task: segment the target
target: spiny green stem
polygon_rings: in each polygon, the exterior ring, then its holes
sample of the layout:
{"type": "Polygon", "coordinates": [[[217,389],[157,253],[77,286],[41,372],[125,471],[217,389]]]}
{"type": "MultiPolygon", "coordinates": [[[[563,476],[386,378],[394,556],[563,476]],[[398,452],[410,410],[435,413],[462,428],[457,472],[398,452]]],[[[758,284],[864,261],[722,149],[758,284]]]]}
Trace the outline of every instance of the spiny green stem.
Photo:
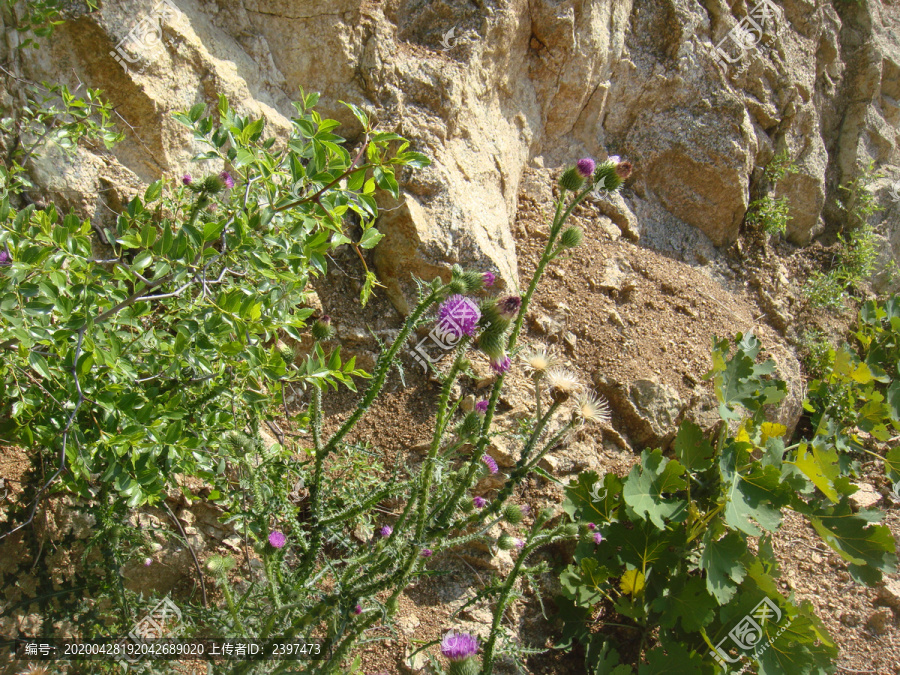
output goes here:
{"type": "Polygon", "coordinates": [[[433,470],[435,458],[439,449],[442,436],[441,432],[450,395],[457,376],[461,369],[461,364],[468,341],[468,337],[464,337],[457,348],[457,356],[445,380],[437,412],[437,421],[431,447],[420,476],[421,485],[418,496],[420,501],[418,511],[415,534],[415,542],[420,542],[423,536],[428,508],[433,470]]]}
{"type": "Polygon", "coordinates": [[[406,341],[413,328],[428,309],[444,292],[447,286],[442,286],[428,295],[415,309],[409,317],[387,352],[380,357],[374,374],[364,396],[353,413],[335,433],[329,440],[323,451],[326,456],[332,452],[340,441],[352,430],[359,420],[368,410],[381,391],[388,372],[392,366],[397,353],[406,341]]]}

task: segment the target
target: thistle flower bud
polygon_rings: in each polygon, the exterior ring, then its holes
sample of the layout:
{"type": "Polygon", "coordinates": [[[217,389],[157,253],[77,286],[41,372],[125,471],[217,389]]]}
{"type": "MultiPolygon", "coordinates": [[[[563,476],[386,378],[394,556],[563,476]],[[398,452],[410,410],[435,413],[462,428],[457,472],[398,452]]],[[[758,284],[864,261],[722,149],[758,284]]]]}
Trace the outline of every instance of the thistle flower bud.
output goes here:
{"type": "Polygon", "coordinates": [[[506,356],[505,349],[505,330],[497,330],[495,326],[490,326],[482,332],[478,339],[478,347],[493,361],[497,361],[501,360],[506,356]]]}
{"type": "Polygon", "coordinates": [[[461,439],[469,439],[475,436],[480,432],[482,420],[480,415],[474,411],[467,414],[458,428],[458,434],[461,439]]]}
{"type": "Polygon", "coordinates": [[[595,169],[595,163],[593,159],[589,158],[582,158],[576,164],[576,169],[582,177],[586,179],[591,177],[595,169]]]}
{"type": "Polygon", "coordinates": [[[471,270],[463,273],[460,278],[466,284],[466,293],[476,293],[482,290],[485,286],[484,274],[471,270]]]}
{"type": "Polygon", "coordinates": [[[294,348],[289,345],[285,343],[280,343],[278,346],[278,354],[286,364],[293,364],[295,357],[295,352],[294,348]]]}
{"type": "Polygon", "coordinates": [[[523,509],[518,504],[509,503],[504,506],[502,514],[506,521],[512,525],[517,525],[522,522],[524,515],[523,509]]]}
{"type": "Polygon", "coordinates": [[[483,286],[485,287],[489,287],[493,286],[496,280],[496,276],[490,272],[484,272],[482,276],[483,286]]]}
{"type": "Polygon", "coordinates": [[[234,187],[234,181],[231,175],[228,171],[223,170],[218,176],[223,185],[225,189],[230,189],[234,187]]]}
{"type": "Polygon", "coordinates": [[[504,550],[510,550],[516,547],[516,542],[515,538],[508,534],[504,533],[498,539],[496,543],[499,549],[504,550]]]}
{"type": "Polygon", "coordinates": [[[562,528],[562,532],[564,536],[569,537],[574,537],[578,535],[578,525],[574,523],[568,523],[562,528]]]}
{"type": "Polygon", "coordinates": [[[572,167],[564,171],[559,180],[559,185],[564,189],[570,191],[576,191],[581,188],[584,183],[584,179],[581,175],[576,167],[572,167]]]}
{"type": "Polygon", "coordinates": [[[450,292],[454,294],[463,294],[467,292],[467,286],[464,280],[460,278],[452,279],[448,285],[450,292]]]}
{"type": "Polygon", "coordinates": [[[593,535],[593,539],[594,543],[599,545],[603,540],[603,535],[599,532],[595,532],[593,535]]]}
{"type": "Polygon", "coordinates": [[[583,233],[581,229],[575,225],[566,229],[562,234],[559,241],[561,247],[566,249],[579,247],[583,241],[583,233]]]}
{"type": "Polygon", "coordinates": [[[601,188],[611,192],[618,190],[626,179],[629,177],[632,171],[632,164],[626,161],[622,162],[618,156],[611,156],[602,164],[597,168],[594,174],[594,183],[597,188],[601,188]]]}
{"type": "Polygon", "coordinates": [[[184,186],[190,185],[193,181],[193,180],[190,174],[184,174],[182,178],[182,182],[184,186]]]}
{"type": "Polygon", "coordinates": [[[450,661],[449,666],[449,675],[477,675],[480,671],[480,664],[475,656],[479,647],[478,638],[468,633],[459,633],[451,631],[442,639],[440,647],[441,654],[450,661]]]}
{"type": "Polygon", "coordinates": [[[509,370],[511,363],[511,359],[507,356],[502,357],[504,358],[498,359],[492,359],[490,363],[490,367],[498,374],[502,374],[509,370]]]}
{"type": "Polygon", "coordinates": [[[204,179],[201,188],[203,191],[209,194],[217,194],[226,188],[225,184],[219,176],[211,175],[204,179]]]}
{"type": "Polygon", "coordinates": [[[536,520],[538,525],[542,525],[551,519],[554,515],[554,510],[549,507],[545,507],[538,512],[536,520]]]}
{"type": "Polygon", "coordinates": [[[508,322],[515,318],[521,307],[522,301],[520,296],[506,296],[498,301],[496,305],[500,318],[508,322]]]}
{"type": "Polygon", "coordinates": [[[206,566],[208,571],[213,574],[218,575],[223,575],[233,568],[235,565],[235,560],[230,556],[223,556],[215,555],[208,558],[206,566]]]}
{"type": "Polygon", "coordinates": [[[236,430],[230,432],[226,435],[225,440],[236,454],[244,454],[251,452],[255,449],[255,443],[250,437],[236,430]]]}
{"type": "Polygon", "coordinates": [[[334,334],[334,329],[331,323],[331,318],[327,315],[323,315],[320,319],[314,322],[311,330],[313,338],[319,341],[329,340],[334,334]]]}
{"type": "Polygon", "coordinates": [[[451,662],[448,671],[449,675],[478,675],[481,671],[481,665],[475,657],[464,660],[451,662]]]}

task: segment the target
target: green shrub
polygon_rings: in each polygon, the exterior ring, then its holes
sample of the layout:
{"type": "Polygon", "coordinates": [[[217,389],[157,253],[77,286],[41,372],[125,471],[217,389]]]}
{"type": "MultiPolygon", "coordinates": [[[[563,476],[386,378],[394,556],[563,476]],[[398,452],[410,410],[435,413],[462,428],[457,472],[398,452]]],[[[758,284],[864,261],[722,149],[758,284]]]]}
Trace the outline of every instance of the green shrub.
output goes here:
{"type": "Polygon", "coordinates": [[[784,234],[790,219],[787,198],[783,197],[777,200],[769,196],[753,201],[750,205],[746,220],[749,225],[763,229],[768,234],[773,235],[784,234]]]}
{"type": "MultiPolygon", "coordinates": [[[[788,446],[784,439],[786,428],[766,420],[766,408],[783,400],[787,385],[772,377],[774,363],[758,362],[759,342],[752,335],[738,336],[733,346],[726,340],[715,340],[712,372],[721,417],[725,423],[709,439],[691,422],[682,422],[670,453],[647,449],[627,477],[583,473],[567,487],[566,511],[583,531],[573,562],[563,574],[560,612],[564,622],[564,646],[577,641],[585,648],[587,672],[626,673],[667,673],[674,662],[681,674],[719,672],[755,661],[760,675],[829,671],[838,650],[808,602],[798,604],[777,591],[778,568],[770,538],[780,527],[784,508],[804,516],[823,539],[846,563],[854,580],[871,586],[896,569],[895,543],[887,526],[871,524],[881,517],[874,511],[855,513],[847,498],[855,489],[848,480],[855,468],[841,458],[847,429],[837,431],[821,417],[815,420],[815,435],[788,446]],[[742,632],[754,614],[758,632],[742,632]]],[[[861,390],[862,404],[853,419],[871,429],[900,428],[900,408],[883,405],[873,388],[861,390]]],[[[837,377],[848,375],[867,388],[873,380],[857,360],[837,358],[833,370],[837,377]]],[[[895,481],[900,457],[896,449],[881,458],[895,481]]],[[[807,406],[820,411],[811,390],[807,406]]]]}

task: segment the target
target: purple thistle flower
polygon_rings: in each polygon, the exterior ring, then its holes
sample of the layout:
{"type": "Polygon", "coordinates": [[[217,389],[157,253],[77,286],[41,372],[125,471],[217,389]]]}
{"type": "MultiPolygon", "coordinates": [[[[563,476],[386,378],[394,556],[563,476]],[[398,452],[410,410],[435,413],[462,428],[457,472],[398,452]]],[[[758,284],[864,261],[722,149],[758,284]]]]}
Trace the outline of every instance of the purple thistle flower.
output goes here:
{"type": "Polygon", "coordinates": [[[496,474],[498,471],[498,466],[495,460],[489,455],[486,454],[481,457],[483,463],[487,466],[491,474],[496,474]]]}
{"type": "Polygon", "coordinates": [[[143,563],[145,567],[149,567],[152,563],[154,561],[150,558],[145,558],[143,563]]]}
{"type": "Polygon", "coordinates": [[[484,414],[486,413],[489,405],[489,402],[486,400],[480,400],[475,405],[475,410],[477,413],[484,414]]]}
{"type": "Polygon", "coordinates": [[[588,528],[592,531],[596,529],[596,525],[593,523],[589,523],[588,526],[588,528]]]}
{"type": "Polygon", "coordinates": [[[513,540],[515,547],[520,549],[524,548],[525,544],[524,540],[523,540],[519,538],[513,538],[513,540]]]}
{"type": "Polygon", "coordinates": [[[496,280],[496,278],[494,274],[490,272],[486,272],[482,274],[483,278],[483,283],[485,287],[492,287],[496,280]]]}
{"type": "Polygon", "coordinates": [[[382,537],[386,538],[388,537],[392,534],[393,530],[391,526],[387,525],[385,525],[380,529],[380,533],[382,537]]]}
{"type": "Polygon", "coordinates": [[[219,175],[219,177],[224,184],[226,189],[230,189],[234,187],[234,181],[232,175],[227,171],[222,171],[219,175]]]}
{"type": "Polygon", "coordinates": [[[424,548],[421,552],[421,556],[427,558],[433,555],[433,551],[432,550],[428,548],[424,548]]]}
{"type": "Polygon", "coordinates": [[[5,250],[0,250],[0,265],[11,265],[11,257],[9,253],[5,250]]]}
{"type": "Polygon", "coordinates": [[[193,182],[190,174],[184,174],[181,180],[182,182],[185,186],[189,185],[193,182]]]}
{"type": "Polygon", "coordinates": [[[576,165],[578,172],[582,177],[587,178],[591,177],[593,174],[596,166],[594,160],[590,158],[583,158],[578,161],[576,165]]]}
{"type": "Polygon", "coordinates": [[[473,503],[476,508],[480,509],[484,507],[487,503],[487,502],[483,497],[479,496],[475,496],[473,499],[473,503]]]}
{"type": "Polygon", "coordinates": [[[284,547],[286,543],[286,536],[281,532],[277,530],[273,530],[268,537],[268,541],[271,546],[277,549],[284,547]]]}
{"type": "Polygon", "coordinates": [[[491,368],[498,374],[503,374],[509,369],[511,365],[511,361],[508,356],[504,356],[502,359],[492,360],[490,363],[491,368]]]}
{"type": "Polygon", "coordinates": [[[363,610],[361,604],[357,604],[354,609],[354,614],[358,615],[362,613],[363,610]]]}
{"type": "Polygon", "coordinates": [[[599,544],[603,541],[603,537],[601,533],[599,532],[595,532],[593,536],[593,539],[595,544],[599,544]]]}
{"type": "Polygon", "coordinates": [[[481,316],[480,310],[474,302],[462,295],[456,294],[451,296],[440,305],[438,312],[439,322],[442,329],[450,333],[458,339],[464,334],[468,336],[473,336],[478,322],[481,316]]]}
{"type": "Polygon", "coordinates": [[[476,654],[479,647],[478,638],[468,633],[456,633],[451,631],[442,640],[440,649],[442,654],[451,661],[461,661],[470,658],[476,654]]]}
{"type": "Polygon", "coordinates": [[[520,296],[508,296],[498,301],[497,308],[501,317],[509,321],[517,315],[522,303],[520,296]]]}

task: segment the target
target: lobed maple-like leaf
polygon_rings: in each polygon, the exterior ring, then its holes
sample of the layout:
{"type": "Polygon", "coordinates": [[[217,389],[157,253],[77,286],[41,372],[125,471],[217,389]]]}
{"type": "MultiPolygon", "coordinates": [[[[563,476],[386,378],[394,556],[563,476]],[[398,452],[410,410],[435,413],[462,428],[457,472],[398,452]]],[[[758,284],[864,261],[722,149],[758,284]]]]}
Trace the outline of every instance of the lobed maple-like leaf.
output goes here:
{"type": "Polygon", "coordinates": [[[666,528],[666,520],[674,520],[679,522],[687,516],[687,502],[683,499],[672,496],[668,497],[663,495],[679,492],[687,487],[686,481],[681,478],[686,469],[678,462],[663,457],[660,450],[646,451],[642,453],[640,465],[633,467],[624,484],[623,495],[625,502],[632,512],[640,519],[648,519],[660,529],[666,528]]]}

